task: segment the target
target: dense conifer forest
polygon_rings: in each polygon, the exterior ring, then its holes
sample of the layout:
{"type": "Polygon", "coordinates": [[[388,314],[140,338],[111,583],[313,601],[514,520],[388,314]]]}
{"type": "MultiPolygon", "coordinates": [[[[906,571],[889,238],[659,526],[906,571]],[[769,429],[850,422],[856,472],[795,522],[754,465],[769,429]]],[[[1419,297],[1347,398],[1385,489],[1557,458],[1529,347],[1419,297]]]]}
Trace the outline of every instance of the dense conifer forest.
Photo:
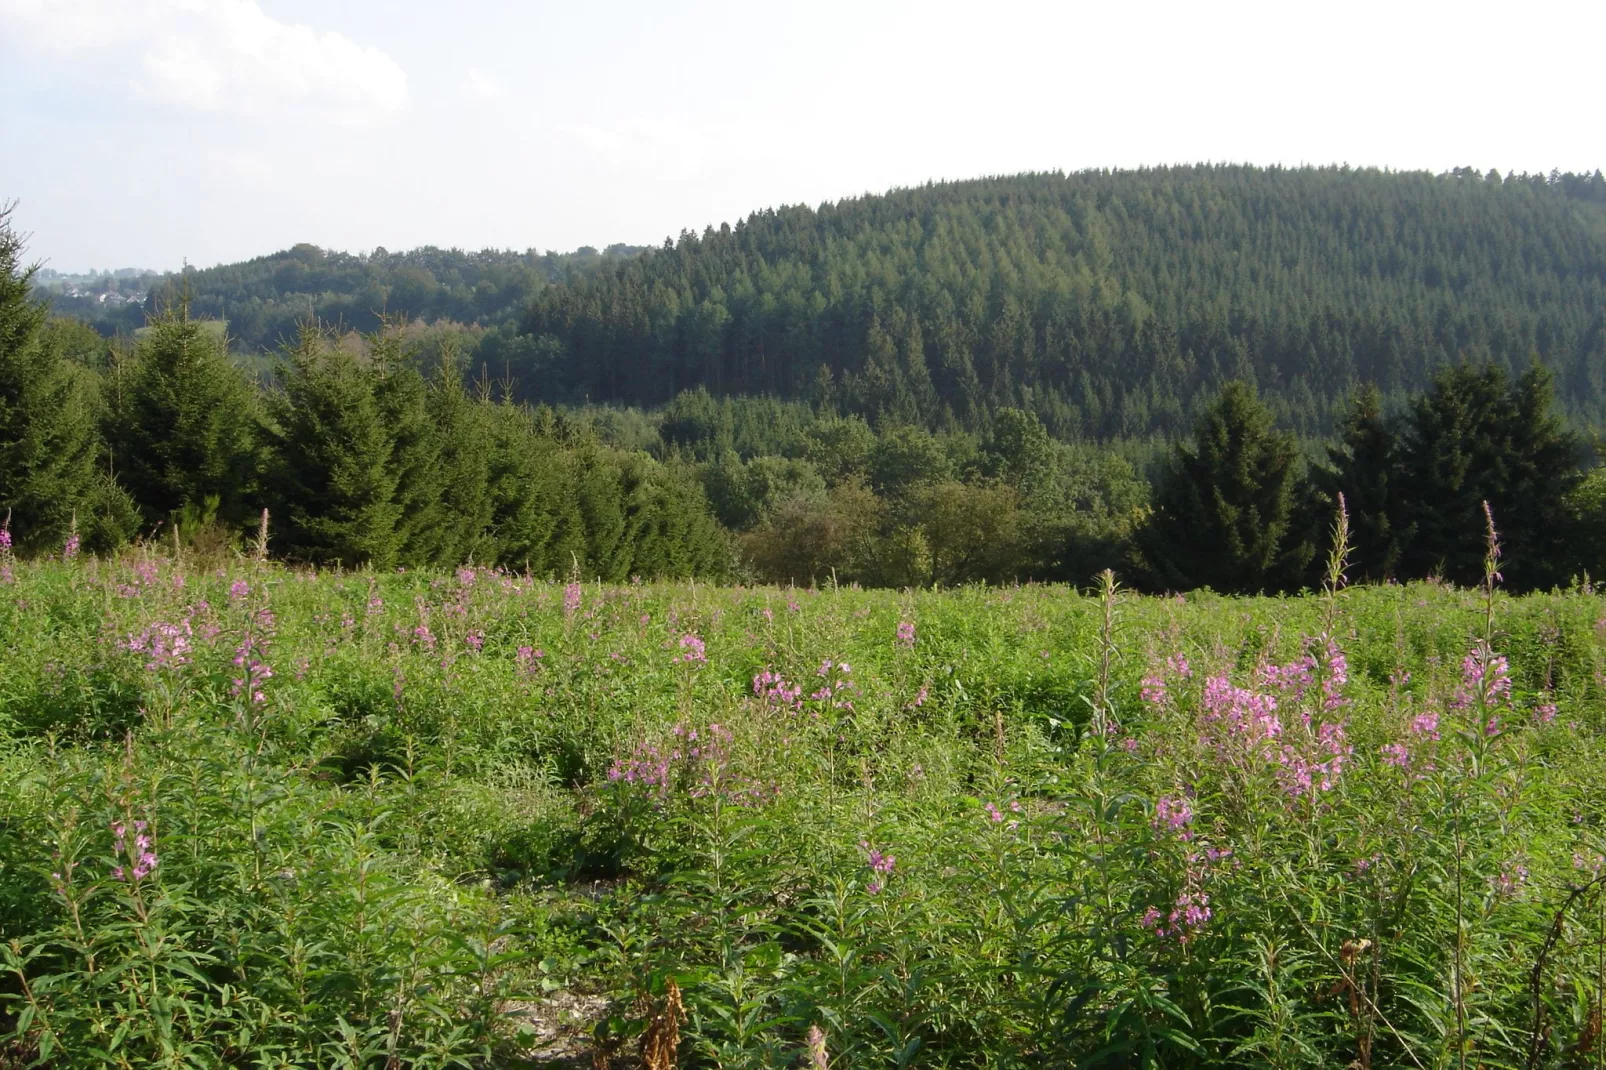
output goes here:
{"type": "Polygon", "coordinates": [[[19,547],[42,553],[75,537],[100,550],[142,536],[244,545],[268,508],[273,553],[298,562],[389,567],[472,562],[586,577],[717,576],[894,586],[1087,578],[1104,567],[1152,589],[1295,590],[1312,585],[1341,495],[1352,518],[1359,574],[1373,580],[1480,575],[1486,503],[1506,534],[1508,581],[1519,588],[1562,584],[1606,571],[1606,485],[1594,469],[1593,430],[1606,423],[1606,177],[1553,173],[1547,176],[1201,166],[1018,176],[936,184],[810,208],[786,206],[645,250],[623,246],[561,254],[440,251],[336,253],[309,247],[158,281],[143,306],[88,310],[89,325],[50,314],[9,224],[0,269],[0,502],[19,547]]]}
{"type": "Polygon", "coordinates": [[[1530,179],[1323,169],[1192,168],[1030,175],[928,186],[812,208],[783,208],[667,244],[662,250],[539,294],[525,322],[551,360],[524,375],[540,395],[652,404],[699,385],[717,393],[797,396],[870,417],[976,429],[999,407],[1033,410],[1056,437],[1107,437],[1184,429],[1204,393],[1228,378],[1256,381],[1290,428],[1309,433],[1334,427],[1350,389],[1369,380],[1391,399],[1424,387],[1434,368],[1459,360],[1491,361],[1517,372],[1535,357],[1557,371],[1569,412],[1594,419],[1606,404],[1606,185],[1601,175],[1530,179]]]}

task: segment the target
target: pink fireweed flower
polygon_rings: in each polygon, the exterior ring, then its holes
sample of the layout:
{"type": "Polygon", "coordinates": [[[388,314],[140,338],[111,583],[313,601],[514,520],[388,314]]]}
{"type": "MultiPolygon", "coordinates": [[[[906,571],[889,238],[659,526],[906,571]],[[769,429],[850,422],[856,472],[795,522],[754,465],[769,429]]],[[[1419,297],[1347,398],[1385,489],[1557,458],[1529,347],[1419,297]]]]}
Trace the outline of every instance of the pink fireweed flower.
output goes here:
{"type": "Polygon", "coordinates": [[[1410,763],[1410,750],[1402,743],[1389,743],[1382,746],[1380,750],[1383,759],[1386,763],[1403,769],[1408,767],[1410,763]]]}
{"type": "Polygon", "coordinates": [[[476,629],[468,632],[465,637],[465,642],[468,647],[477,653],[482,650],[484,643],[484,634],[480,631],[476,629]]]}
{"type": "Polygon", "coordinates": [[[266,642],[248,631],[236,648],[233,664],[242,674],[232,679],[231,693],[234,698],[243,698],[252,705],[258,706],[266,704],[265,683],[275,675],[272,668],[263,658],[266,642]]]}
{"type": "Polygon", "coordinates": [[[879,849],[869,847],[868,841],[861,841],[859,846],[866,854],[866,863],[871,870],[872,876],[866,888],[873,896],[885,888],[885,880],[889,879],[895,868],[896,860],[894,856],[882,853],[879,849]]]}
{"type": "Polygon", "coordinates": [[[1210,920],[1212,912],[1209,906],[1209,897],[1206,893],[1185,891],[1176,899],[1176,909],[1172,911],[1168,918],[1174,929],[1196,930],[1210,920]]]}
{"type": "Polygon", "coordinates": [[[114,822],[109,826],[114,835],[113,856],[121,861],[112,868],[113,878],[122,882],[131,878],[137,882],[148,878],[158,866],[159,859],[154,849],[154,841],[146,821],[133,821],[134,836],[132,846],[128,842],[128,829],[122,822],[114,822]]]}
{"type": "Polygon", "coordinates": [[[1510,897],[1527,884],[1529,877],[1529,872],[1526,866],[1519,861],[1513,861],[1505,864],[1499,874],[1491,880],[1494,890],[1503,897],[1510,897]]]}
{"type": "Polygon", "coordinates": [[[470,568],[465,567],[459,569],[456,573],[456,577],[460,585],[464,587],[468,587],[474,584],[476,577],[476,571],[470,568]]]}
{"type": "Polygon", "coordinates": [[[154,622],[142,632],[131,635],[120,644],[123,649],[146,658],[145,669],[151,672],[180,669],[191,661],[191,625],[187,618],[178,623],[154,622]]]}
{"type": "MultiPolygon", "coordinates": [[[[1179,652],[1166,656],[1164,661],[1153,665],[1150,671],[1141,681],[1140,698],[1145,704],[1156,707],[1165,707],[1171,696],[1172,682],[1191,679],[1192,671],[1186,656],[1179,652]]],[[[1049,657],[1049,651],[1042,651],[1042,657],[1049,657]]]]}
{"type": "Polygon", "coordinates": [[[1495,653],[1480,641],[1463,659],[1461,684],[1450,701],[1451,708],[1461,710],[1476,706],[1486,711],[1510,701],[1511,683],[1507,658],[1495,653]]]}
{"type": "Polygon", "coordinates": [[[760,805],[777,795],[776,789],[731,772],[728,746],[733,734],[721,724],[711,723],[701,730],[681,724],[672,729],[673,741],[661,745],[647,741],[638,742],[629,756],[615,759],[606,774],[610,783],[644,788],[661,803],[678,789],[693,799],[717,796],[729,802],[744,806],[760,805]]]}
{"type": "Polygon", "coordinates": [[[1287,698],[1294,700],[1301,698],[1311,682],[1316,665],[1315,657],[1306,655],[1282,666],[1263,661],[1256,669],[1256,678],[1260,685],[1277,691],[1287,698]]]}
{"type": "Polygon", "coordinates": [[[582,600],[582,586],[577,582],[572,582],[566,585],[564,592],[563,608],[566,615],[572,615],[580,609],[582,600]]]}
{"type": "Polygon", "coordinates": [[[703,664],[707,661],[705,645],[702,639],[694,634],[689,633],[682,636],[679,642],[679,646],[683,653],[675,660],[690,664],[703,664]]]}
{"type": "Polygon", "coordinates": [[[1544,702],[1535,706],[1533,716],[1536,723],[1543,724],[1549,724],[1553,722],[1558,712],[1557,707],[1553,702],[1544,702]]]}
{"type": "Polygon", "coordinates": [[[78,556],[80,548],[80,538],[76,531],[70,533],[65,542],[63,548],[63,561],[70,561],[74,559],[78,556]]]}
{"type": "Polygon", "coordinates": [[[1328,639],[1325,648],[1325,672],[1322,683],[1323,708],[1325,712],[1332,713],[1349,702],[1341,693],[1348,682],[1347,660],[1343,652],[1332,639],[1328,639]]]}
{"type": "Polygon", "coordinates": [[[1005,820],[1005,816],[992,801],[985,803],[984,809],[990,822],[995,824],[1001,823],[1005,820]]]}
{"type": "Polygon", "coordinates": [[[812,1024],[808,1032],[806,1040],[808,1052],[810,1070],[829,1070],[829,1058],[825,1035],[818,1024],[812,1024]]]}
{"type": "Polygon", "coordinates": [[[1320,663],[1309,653],[1282,667],[1266,662],[1256,667],[1256,680],[1264,690],[1237,687],[1224,675],[1207,678],[1201,700],[1207,742],[1213,742],[1222,761],[1245,768],[1263,764],[1271,766],[1285,792],[1295,798],[1331,790],[1352,751],[1341,722],[1315,723],[1309,706],[1300,704],[1320,665],[1324,668],[1321,709],[1330,713],[1346,703],[1339,691],[1348,674],[1336,645],[1325,643],[1320,663]],[[1290,702],[1297,713],[1290,730],[1279,714],[1279,699],[1290,702]]]}
{"type": "Polygon", "coordinates": [[[1439,721],[1439,714],[1433,710],[1419,714],[1413,718],[1410,728],[1411,735],[1435,740],[1440,740],[1439,721]]]}
{"type": "Polygon", "coordinates": [[[1206,723],[1219,725],[1227,738],[1243,749],[1281,737],[1283,729],[1277,714],[1277,700],[1273,697],[1233,685],[1224,674],[1207,678],[1201,700],[1206,723]]]}
{"type": "Polygon", "coordinates": [[[1154,828],[1158,831],[1170,831],[1184,841],[1191,840],[1193,835],[1189,827],[1194,817],[1190,804],[1184,796],[1161,796],[1156,802],[1153,820],[1154,828]]]}
{"type": "Polygon", "coordinates": [[[896,644],[912,650],[916,643],[916,630],[914,622],[905,620],[897,626],[896,644]]]}
{"type": "Polygon", "coordinates": [[[0,554],[10,554],[13,544],[12,534],[10,530],[9,521],[4,525],[0,527],[0,554]]]}
{"type": "Polygon", "coordinates": [[[238,601],[246,598],[250,592],[249,585],[244,579],[236,580],[231,584],[229,591],[229,596],[231,601],[238,601]]]}
{"type": "Polygon", "coordinates": [[[788,681],[779,673],[767,669],[753,676],[752,685],[753,693],[765,706],[793,710],[802,704],[802,687],[788,681]]]}

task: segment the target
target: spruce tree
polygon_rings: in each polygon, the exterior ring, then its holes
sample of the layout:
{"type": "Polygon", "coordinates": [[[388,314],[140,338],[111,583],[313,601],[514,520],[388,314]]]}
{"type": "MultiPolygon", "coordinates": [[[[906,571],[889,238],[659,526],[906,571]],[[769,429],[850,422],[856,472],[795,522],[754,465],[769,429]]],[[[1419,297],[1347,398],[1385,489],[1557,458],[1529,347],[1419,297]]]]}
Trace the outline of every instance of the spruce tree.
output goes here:
{"type": "Polygon", "coordinates": [[[429,407],[439,448],[437,463],[441,489],[441,543],[436,552],[438,562],[451,566],[472,560],[482,561],[495,558],[495,545],[490,533],[494,507],[489,485],[492,442],[488,418],[489,403],[483,398],[475,398],[465,391],[453,348],[443,349],[440,367],[429,393],[429,407]]]}
{"type": "Polygon", "coordinates": [[[59,547],[77,515],[82,535],[91,527],[96,537],[84,540],[100,550],[119,540],[115,514],[109,525],[101,522],[102,505],[115,502],[116,488],[104,483],[96,467],[98,442],[90,395],[79,373],[44,336],[47,308],[29,295],[34,269],[21,265],[22,241],[10,227],[9,210],[0,206],[0,516],[8,515],[16,547],[25,551],[59,547]]]}
{"type": "Polygon", "coordinates": [[[224,336],[211,324],[192,319],[182,302],[152,323],[147,336],[140,341],[117,403],[108,414],[106,431],[115,473],[133,497],[148,524],[168,520],[183,510],[212,513],[225,524],[244,524],[261,504],[258,498],[258,426],[253,388],[229,360],[224,336]]]}
{"type": "Polygon", "coordinates": [[[1367,384],[1353,397],[1341,427],[1339,445],[1327,447],[1328,465],[1312,471],[1308,536],[1316,547],[1325,547],[1336,512],[1338,497],[1342,493],[1349,517],[1352,545],[1349,574],[1351,581],[1380,582],[1394,576],[1413,529],[1401,488],[1401,471],[1397,436],[1382,410],[1382,397],[1375,384],[1367,384]]]}
{"type": "MultiPolygon", "coordinates": [[[[528,569],[539,574],[565,570],[569,562],[566,548],[558,545],[568,526],[578,525],[578,517],[566,526],[565,505],[572,509],[572,495],[568,489],[564,460],[556,445],[538,434],[528,410],[505,403],[489,408],[486,414],[490,441],[487,488],[490,505],[490,533],[496,562],[509,568],[528,569]]],[[[583,539],[575,550],[583,549],[583,539]]]]}
{"type": "Polygon", "coordinates": [[[1457,365],[1436,375],[1432,389],[1414,402],[1410,415],[1402,460],[1415,530],[1404,555],[1404,572],[1412,578],[1435,574],[1460,584],[1473,585],[1481,580],[1484,550],[1483,503],[1489,503],[1505,547],[1505,582],[1520,589],[1566,580],[1569,570],[1566,499],[1579,480],[1579,443],[1551,411],[1551,376],[1536,365],[1513,385],[1501,367],[1457,365]]]}
{"type": "Polygon", "coordinates": [[[587,548],[580,560],[586,576],[619,583],[629,577],[632,564],[635,521],[631,508],[638,481],[628,469],[627,459],[592,444],[577,453],[580,472],[574,488],[577,505],[584,524],[587,548]]]}
{"type": "Polygon", "coordinates": [[[440,445],[429,407],[429,386],[422,376],[407,363],[398,323],[389,322],[367,339],[377,378],[373,395],[390,438],[389,472],[396,482],[392,500],[396,510],[397,560],[400,565],[419,566],[436,563],[442,556],[441,506],[442,490],[438,461],[440,445]]]}
{"type": "Polygon", "coordinates": [[[1297,487],[1297,449],[1293,436],[1275,429],[1272,415],[1249,384],[1230,380],[1195,423],[1192,444],[1180,443],[1157,489],[1154,515],[1139,537],[1143,560],[1151,581],[1161,588],[1176,589],[1206,586],[1223,593],[1251,593],[1280,588],[1288,582],[1288,536],[1297,487]]]}
{"type": "Polygon", "coordinates": [[[272,477],[280,525],[277,549],[294,559],[354,566],[369,563],[382,568],[394,565],[400,548],[396,477],[391,465],[392,439],[374,392],[375,376],[356,353],[335,345],[314,325],[305,325],[280,374],[283,391],[273,402],[275,454],[272,477]]]}
{"type": "Polygon", "coordinates": [[[648,578],[681,578],[689,576],[716,579],[726,572],[730,553],[728,538],[713,516],[700,483],[685,465],[672,464],[653,469],[636,489],[634,511],[636,515],[630,572],[648,578]]]}

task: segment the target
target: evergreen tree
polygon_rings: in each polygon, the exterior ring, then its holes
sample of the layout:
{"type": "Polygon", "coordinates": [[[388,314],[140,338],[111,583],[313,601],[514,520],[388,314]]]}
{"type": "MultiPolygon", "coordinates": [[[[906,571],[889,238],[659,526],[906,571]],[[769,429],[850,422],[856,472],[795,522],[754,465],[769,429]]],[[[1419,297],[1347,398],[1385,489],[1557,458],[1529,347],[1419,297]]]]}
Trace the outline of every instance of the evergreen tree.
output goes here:
{"type": "Polygon", "coordinates": [[[703,492],[693,473],[678,464],[657,469],[637,488],[635,509],[638,519],[635,529],[631,573],[647,578],[679,577],[720,578],[726,572],[729,555],[727,537],[713,518],[703,492]]]}
{"type": "Polygon", "coordinates": [[[78,370],[63,359],[58,347],[45,337],[46,307],[29,296],[34,269],[21,265],[22,241],[10,227],[9,210],[0,206],[0,516],[8,515],[16,547],[24,551],[59,547],[77,516],[80,532],[94,549],[104,549],[127,536],[114,512],[101,516],[118,495],[115,486],[104,485],[96,466],[98,440],[90,394],[78,370]]]}
{"type": "Polygon", "coordinates": [[[620,465],[600,447],[589,446],[576,454],[580,472],[573,489],[577,507],[583,522],[585,534],[585,552],[579,557],[586,577],[617,582],[628,578],[631,566],[633,524],[625,503],[632,487],[620,465]]]}
{"type": "Polygon", "coordinates": [[[1438,374],[1431,390],[1413,403],[1403,450],[1406,490],[1416,529],[1403,557],[1404,572],[1413,577],[1435,574],[1467,586],[1481,581],[1484,550],[1483,502],[1491,507],[1505,547],[1505,580],[1518,590],[1565,580],[1570,569],[1564,541],[1568,532],[1566,499],[1579,481],[1579,444],[1550,410],[1551,376],[1535,365],[1513,385],[1501,367],[1456,365],[1438,374]]]}
{"type": "Polygon", "coordinates": [[[1155,512],[1139,538],[1147,573],[1157,586],[1174,590],[1206,585],[1222,593],[1251,593],[1280,588],[1287,582],[1289,563],[1287,540],[1297,487],[1297,447],[1291,435],[1275,430],[1272,414],[1246,382],[1229,381],[1195,424],[1192,445],[1178,444],[1170,467],[1157,487],[1155,512]]]}
{"type": "Polygon", "coordinates": [[[554,443],[538,434],[528,411],[504,402],[486,412],[490,437],[487,490],[491,504],[491,528],[497,562],[510,568],[530,570],[538,575],[568,571],[571,552],[578,554],[585,550],[580,518],[569,493],[571,465],[554,443]]]}
{"type": "Polygon", "coordinates": [[[229,361],[223,336],[214,324],[192,319],[183,303],[152,323],[148,336],[140,341],[117,404],[108,412],[106,432],[116,475],[134,499],[148,524],[170,519],[185,509],[215,514],[224,524],[243,525],[260,505],[256,483],[258,425],[251,385],[229,361]]]}
{"type": "Polygon", "coordinates": [[[275,461],[272,471],[281,552],[295,559],[355,566],[366,563],[385,569],[394,565],[399,551],[397,483],[391,462],[393,441],[374,391],[375,376],[356,353],[332,344],[315,326],[305,325],[281,375],[283,393],[273,402],[275,461]]]}
{"type": "Polygon", "coordinates": [[[1342,424],[1340,444],[1328,448],[1328,466],[1314,468],[1311,479],[1312,491],[1306,527],[1307,536],[1315,547],[1324,547],[1329,539],[1339,497],[1342,493],[1349,518],[1352,543],[1349,577],[1352,582],[1381,582],[1397,574],[1402,554],[1414,531],[1401,489],[1401,467],[1395,432],[1383,412],[1381,394],[1375,384],[1368,384],[1356,394],[1342,424]]]}
{"type": "Polygon", "coordinates": [[[444,349],[438,374],[429,391],[429,406],[439,450],[437,461],[442,498],[440,507],[441,541],[436,553],[438,562],[452,566],[471,560],[495,559],[495,545],[491,535],[494,507],[489,485],[492,441],[488,417],[489,403],[483,398],[476,399],[465,391],[454,348],[444,349]]]}
{"type": "Polygon", "coordinates": [[[438,464],[439,442],[429,406],[429,386],[422,376],[407,363],[399,325],[391,322],[367,338],[378,381],[374,389],[375,400],[390,437],[389,470],[395,481],[393,502],[396,508],[397,558],[400,565],[425,566],[440,560],[443,534],[441,530],[441,476],[438,464]]]}

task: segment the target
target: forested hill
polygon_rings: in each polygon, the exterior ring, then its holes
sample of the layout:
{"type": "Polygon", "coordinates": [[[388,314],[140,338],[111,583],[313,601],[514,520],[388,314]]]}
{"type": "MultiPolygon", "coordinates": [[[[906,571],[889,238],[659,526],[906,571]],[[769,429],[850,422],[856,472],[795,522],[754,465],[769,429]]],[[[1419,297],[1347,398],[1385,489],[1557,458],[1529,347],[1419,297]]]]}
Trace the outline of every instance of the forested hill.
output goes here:
{"type": "Polygon", "coordinates": [[[1335,168],[1267,169],[1239,166],[1038,174],[929,185],[820,206],[767,210],[537,292],[524,324],[528,334],[511,369],[533,397],[656,405],[699,385],[717,394],[769,394],[805,398],[848,412],[934,426],[980,426],[1002,405],[1035,410],[1056,435],[1099,437],[1181,429],[1209,388],[1232,376],[1255,380],[1289,426],[1305,431],[1327,430],[1355,383],[1376,380],[1387,398],[1422,388],[1434,367],[1463,359],[1524,368],[1535,356],[1556,371],[1561,404],[1577,420],[1598,424],[1606,414],[1606,179],[1602,175],[1482,176],[1470,170],[1443,175],[1335,168]]]}
{"type": "MultiPolygon", "coordinates": [[[[108,301],[95,292],[73,297],[50,291],[56,312],[87,320],[107,334],[132,331],[187,288],[192,315],[226,321],[235,347],[247,351],[274,350],[297,336],[299,324],[311,317],[330,325],[367,332],[378,327],[383,313],[428,323],[448,322],[493,329],[505,323],[511,336],[534,295],[544,286],[581,278],[641,252],[642,248],[616,244],[602,251],[587,246],[567,254],[487,249],[475,251],[426,247],[399,253],[379,248],[367,254],[350,254],[301,244],[284,251],[238,263],[191,271],[157,280],[142,303],[108,301]]],[[[473,341],[483,341],[482,332],[473,332],[473,341]]]]}

